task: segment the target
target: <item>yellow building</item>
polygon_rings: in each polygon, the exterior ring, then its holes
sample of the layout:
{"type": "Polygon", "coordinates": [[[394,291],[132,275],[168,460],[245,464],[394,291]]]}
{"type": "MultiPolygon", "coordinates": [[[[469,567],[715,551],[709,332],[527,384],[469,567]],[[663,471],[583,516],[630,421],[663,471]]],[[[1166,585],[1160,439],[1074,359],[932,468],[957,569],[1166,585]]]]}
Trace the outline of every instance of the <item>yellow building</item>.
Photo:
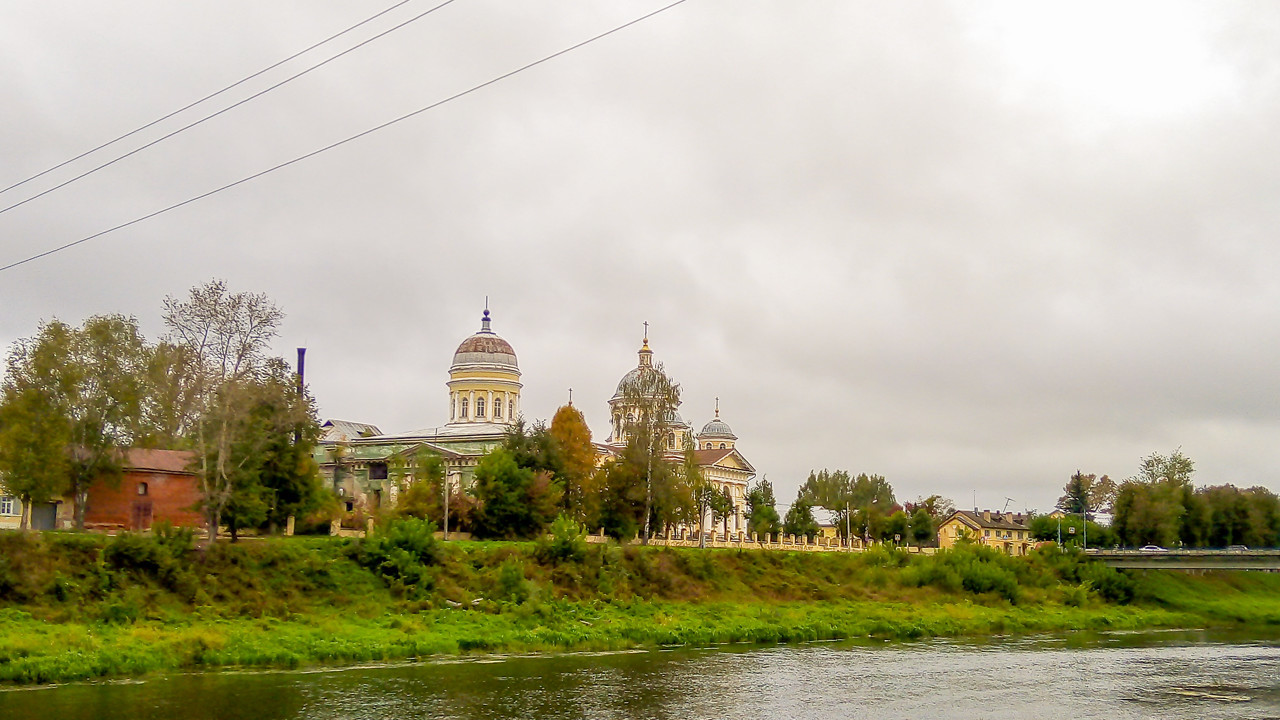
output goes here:
{"type": "Polygon", "coordinates": [[[939,547],[944,549],[952,547],[965,538],[974,543],[991,547],[1010,555],[1026,555],[1035,545],[1028,526],[1029,517],[1021,514],[957,510],[940,524],[938,533],[939,547]]]}
{"type": "Polygon", "coordinates": [[[323,424],[324,436],[317,447],[316,460],[350,511],[358,506],[381,505],[384,492],[393,502],[396,488],[389,481],[390,466],[425,447],[443,458],[450,487],[469,487],[478,459],[502,442],[507,431],[519,418],[521,410],[521,373],[515,352],[510,344],[492,330],[489,309],[484,309],[480,330],[463,340],[455,350],[449,370],[447,422],[442,425],[395,433],[382,433],[375,425],[330,419],[323,424]]]}

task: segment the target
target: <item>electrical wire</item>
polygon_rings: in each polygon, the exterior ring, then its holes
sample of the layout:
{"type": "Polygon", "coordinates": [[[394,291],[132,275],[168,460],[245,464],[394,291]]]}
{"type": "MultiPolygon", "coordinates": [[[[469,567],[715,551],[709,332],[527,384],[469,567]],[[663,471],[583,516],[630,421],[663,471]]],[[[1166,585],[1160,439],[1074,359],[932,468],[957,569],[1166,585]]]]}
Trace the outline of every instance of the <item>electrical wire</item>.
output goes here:
{"type": "Polygon", "coordinates": [[[482,89],[623,30],[682,4],[688,0],[676,0],[671,3],[602,33],[448,97],[333,143],[222,186],[85,237],[0,267],[0,273],[71,248],[222,192],[346,144],[389,127],[482,89]]]}
{"type": "Polygon", "coordinates": [[[0,195],[16,188],[127,138],[237,87],[346,34],[413,0],[401,0],[395,4],[368,18],[277,62],[247,76],[227,86],[131,131],[117,137],[47,169],[0,190],[0,195]]]}
{"type": "Polygon", "coordinates": [[[388,34],[422,18],[451,3],[456,0],[443,0],[445,1],[385,31],[363,41],[327,59],[305,69],[279,82],[224,108],[158,138],[135,149],[16,203],[0,209],[2,214],[64,187],[74,182],[153,146],[178,134],[251,101],[358,49],[388,34]]]}

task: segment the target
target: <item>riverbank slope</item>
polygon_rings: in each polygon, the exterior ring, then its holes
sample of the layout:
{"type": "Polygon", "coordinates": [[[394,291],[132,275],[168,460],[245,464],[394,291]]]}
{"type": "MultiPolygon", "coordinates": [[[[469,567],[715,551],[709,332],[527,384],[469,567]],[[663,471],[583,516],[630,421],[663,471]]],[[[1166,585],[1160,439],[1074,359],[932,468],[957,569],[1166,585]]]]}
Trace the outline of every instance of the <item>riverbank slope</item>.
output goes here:
{"type": "Polygon", "coordinates": [[[185,532],[161,532],[152,536],[0,533],[0,683],[41,683],[221,666],[286,666],[395,660],[443,653],[590,650],[735,642],[786,642],[858,637],[909,638],[1073,630],[1280,624],[1280,575],[1257,573],[1187,575],[1154,571],[1122,573],[1054,549],[1012,559],[980,548],[966,548],[929,557],[882,549],[852,554],[589,546],[570,536],[537,543],[441,543],[432,539],[429,526],[396,522],[369,540],[278,538],[197,549],[185,532]]]}

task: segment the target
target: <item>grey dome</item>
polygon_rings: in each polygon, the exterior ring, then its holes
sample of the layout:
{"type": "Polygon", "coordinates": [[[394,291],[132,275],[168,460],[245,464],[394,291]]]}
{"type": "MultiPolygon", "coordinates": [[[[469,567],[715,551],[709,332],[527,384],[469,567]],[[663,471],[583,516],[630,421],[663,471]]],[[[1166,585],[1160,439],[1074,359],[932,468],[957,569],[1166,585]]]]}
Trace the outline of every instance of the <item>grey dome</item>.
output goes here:
{"type": "Polygon", "coordinates": [[[721,438],[735,440],[737,439],[729,425],[717,417],[703,426],[699,434],[699,438],[721,438]]]}
{"type": "Polygon", "coordinates": [[[623,397],[625,389],[637,381],[641,372],[641,368],[637,367],[627,372],[619,382],[612,400],[617,400],[623,397]]]}

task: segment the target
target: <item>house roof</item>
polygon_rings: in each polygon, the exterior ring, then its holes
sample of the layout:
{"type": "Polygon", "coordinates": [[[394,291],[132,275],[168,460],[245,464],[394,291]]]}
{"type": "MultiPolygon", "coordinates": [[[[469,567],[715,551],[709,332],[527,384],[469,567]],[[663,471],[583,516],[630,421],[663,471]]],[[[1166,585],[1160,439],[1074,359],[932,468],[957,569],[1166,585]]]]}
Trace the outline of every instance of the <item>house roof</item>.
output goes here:
{"type": "Polygon", "coordinates": [[[344,441],[367,436],[382,435],[381,430],[372,424],[334,419],[328,419],[321,425],[324,441],[344,441]]]}
{"type": "Polygon", "coordinates": [[[190,467],[195,458],[195,453],[188,451],[182,451],[147,449],[134,449],[128,450],[124,466],[126,471],[161,472],[179,474],[194,474],[190,467]]]}
{"type": "Polygon", "coordinates": [[[700,466],[720,465],[722,467],[729,467],[736,470],[743,470],[752,474],[756,470],[736,448],[726,448],[724,449],[702,449],[693,451],[695,460],[700,466]],[[723,464],[723,460],[732,456],[739,467],[723,464]]]}
{"type": "Polygon", "coordinates": [[[954,519],[959,519],[963,522],[977,528],[983,529],[1028,530],[1027,522],[1031,519],[1027,515],[1010,513],[1004,514],[998,512],[990,511],[990,519],[986,519],[984,513],[965,510],[957,510],[944,522],[948,522],[954,519]]]}

